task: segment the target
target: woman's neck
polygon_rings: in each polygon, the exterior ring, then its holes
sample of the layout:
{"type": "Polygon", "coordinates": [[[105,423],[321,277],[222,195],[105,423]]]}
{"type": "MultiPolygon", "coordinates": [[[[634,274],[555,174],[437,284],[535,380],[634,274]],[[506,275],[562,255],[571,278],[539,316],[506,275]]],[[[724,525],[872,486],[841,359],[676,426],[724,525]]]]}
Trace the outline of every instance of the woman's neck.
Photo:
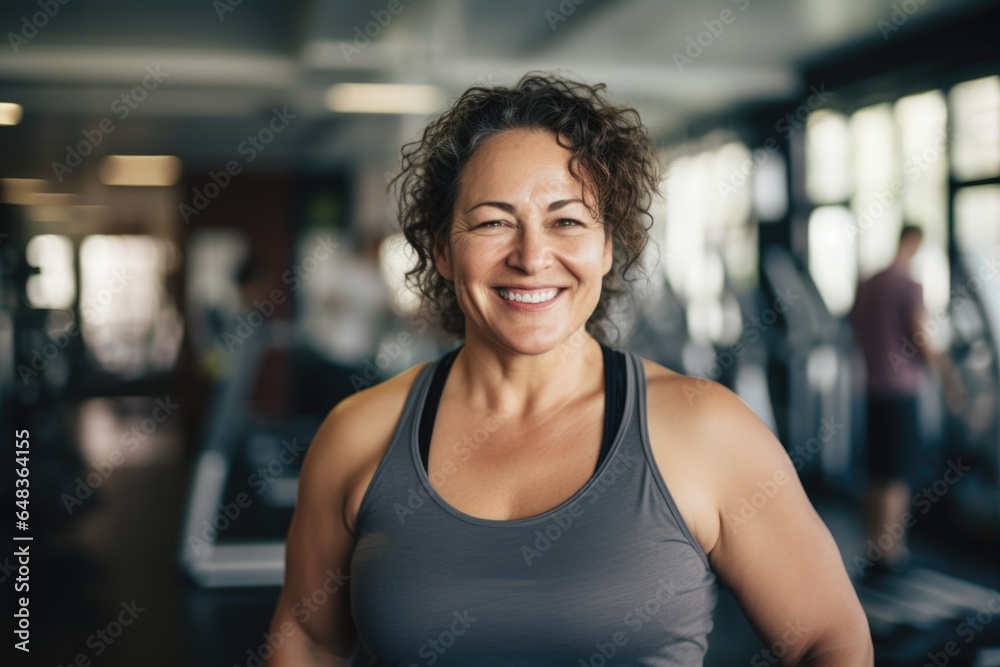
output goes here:
{"type": "Polygon", "coordinates": [[[553,413],[573,400],[592,391],[603,391],[603,352],[598,340],[581,330],[550,350],[537,354],[525,354],[504,348],[491,341],[484,341],[475,337],[468,338],[455,360],[450,373],[447,391],[453,391],[472,406],[495,411],[514,419],[528,419],[553,413]]]}

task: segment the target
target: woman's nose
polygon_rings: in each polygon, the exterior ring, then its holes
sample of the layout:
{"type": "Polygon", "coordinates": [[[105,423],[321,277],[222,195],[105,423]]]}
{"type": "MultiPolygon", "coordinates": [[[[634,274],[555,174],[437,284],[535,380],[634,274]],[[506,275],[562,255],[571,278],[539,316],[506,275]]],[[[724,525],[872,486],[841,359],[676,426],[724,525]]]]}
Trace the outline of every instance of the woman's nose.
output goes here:
{"type": "Polygon", "coordinates": [[[508,264],[520,269],[529,274],[538,274],[548,267],[552,260],[551,241],[542,230],[533,227],[523,226],[517,235],[511,252],[508,257],[508,264]]]}

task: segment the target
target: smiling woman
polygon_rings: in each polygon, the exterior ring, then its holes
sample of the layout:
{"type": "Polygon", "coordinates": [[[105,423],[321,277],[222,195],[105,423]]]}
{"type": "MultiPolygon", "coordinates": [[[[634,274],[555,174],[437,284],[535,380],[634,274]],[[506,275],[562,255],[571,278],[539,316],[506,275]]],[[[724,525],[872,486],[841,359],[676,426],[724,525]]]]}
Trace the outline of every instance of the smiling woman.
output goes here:
{"type": "Polygon", "coordinates": [[[390,185],[397,188],[400,224],[416,255],[416,264],[408,275],[448,332],[464,336],[466,315],[455,293],[463,286],[434,268],[434,253],[456,225],[459,240],[472,224],[489,224],[475,232],[501,235],[489,247],[495,247],[525,230],[512,223],[527,204],[546,207],[546,228],[568,238],[608,240],[614,257],[613,272],[605,267],[595,308],[587,319],[587,332],[604,341],[613,302],[627,295],[627,283],[649,239],[647,231],[653,220],[648,211],[661,179],[661,168],[652,142],[635,109],[612,104],[603,97],[604,84],[591,85],[542,74],[528,74],[512,89],[471,87],[446,113],[427,127],[421,140],[403,147],[402,171],[390,185]],[[511,184],[510,176],[521,174],[521,168],[532,168],[531,191],[519,192],[520,202],[493,197],[500,184],[511,184]],[[500,144],[491,150],[501,162],[479,152],[487,143],[500,144]],[[536,196],[547,195],[544,205],[536,196]],[[478,182],[463,189],[460,184],[478,182]]]}
{"type": "Polygon", "coordinates": [[[648,237],[644,222],[661,174],[651,142],[634,109],[612,105],[603,98],[603,88],[531,73],[511,88],[471,88],[414,143],[404,147],[399,186],[400,223],[419,260],[407,276],[446,330],[462,340],[460,348],[341,401],[324,421],[303,462],[297,508],[287,539],[285,584],[271,626],[283,639],[268,667],[344,664],[352,649],[358,665],[583,665],[638,664],[674,667],[702,665],[720,581],[731,589],[752,623],[782,665],[871,666],[872,655],[867,623],[833,540],[802,490],[791,461],[769,429],[731,391],[713,382],[691,378],[609,345],[611,304],[623,295],[648,237]],[[298,601],[311,599],[334,569],[350,583],[304,614],[298,601]],[[735,522],[727,519],[766,489],[753,517],[735,522]]]}

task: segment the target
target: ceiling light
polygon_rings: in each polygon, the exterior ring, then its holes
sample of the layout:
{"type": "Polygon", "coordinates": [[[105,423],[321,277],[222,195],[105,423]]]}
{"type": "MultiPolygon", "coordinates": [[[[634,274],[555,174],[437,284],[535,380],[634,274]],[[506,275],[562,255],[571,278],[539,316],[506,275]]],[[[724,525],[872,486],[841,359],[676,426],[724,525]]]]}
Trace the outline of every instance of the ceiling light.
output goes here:
{"type": "Polygon", "coordinates": [[[167,155],[110,155],[103,158],[98,166],[98,177],[103,184],[115,186],[172,186],[178,181],[181,170],[181,162],[178,157],[167,155]]]}
{"type": "Polygon", "coordinates": [[[27,178],[1,178],[2,186],[3,202],[15,205],[27,205],[31,203],[30,199],[43,188],[48,186],[48,182],[43,179],[27,178]]]}
{"type": "Polygon", "coordinates": [[[76,202],[76,195],[69,193],[32,192],[28,194],[24,200],[24,203],[31,206],[54,207],[68,206],[76,202]]]}
{"type": "Polygon", "coordinates": [[[74,222],[75,218],[75,211],[72,206],[60,205],[33,205],[26,208],[26,217],[33,222],[48,222],[67,223],[74,222]]]}
{"type": "Polygon", "coordinates": [[[428,114],[440,109],[443,101],[440,89],[432,85],[398,84],[348,84],[335,84],[329,88],[325,96],[326,105],[331,111],[345,113],[428,114]]]}
{"type": "Polygon", "coordinates": [[[21,105],[14,103],[4,102],[0,102],[0,125],[13,126],[19,123],[23,114],[23,109],[21,105]]]}

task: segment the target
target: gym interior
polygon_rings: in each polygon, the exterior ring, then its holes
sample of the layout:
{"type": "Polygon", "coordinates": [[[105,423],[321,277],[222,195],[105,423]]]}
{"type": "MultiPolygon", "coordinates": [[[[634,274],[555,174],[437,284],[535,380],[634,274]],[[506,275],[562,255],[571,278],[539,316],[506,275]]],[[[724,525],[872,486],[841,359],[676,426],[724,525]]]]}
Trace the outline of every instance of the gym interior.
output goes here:
{"type": "MultiPolygon", "coordinates": [[[[988,0],[727,0],[708,3],[637,0],[392,1],[136,2],[33,0],[0,7],[0,412],[8,461],[0,470],[4,513],[0,567],[8,641],[26,627],[31,649],[5,664],[259,666],[268,653],[267,632],[284,574],[284,551],[303,457],[322,420],[339,401],[452,349],[448,337],[423,311],[404,279],[410,257],[387,184],[399,169],[400,150],[469,86],[511,85],[528,70],[560,71],[608,85],[608,96],[636,106],[658,149],[664,176],[652,213],[649,282],[631,310],[618,314],[621,347],[687,375],[721,382],[748,404],[787,449],[810,500],[834,537],[869,622],[879,667],[1000,666],[1000,50],[1000,6],[988,0]],[[913,560],[905,570],[873,581],[865,572],[889,547],[866,538],[863,510],[867,476],[865,368],[850,316],[860,284],[892,263],[903,225],[919,226],[924,238],[909,273],[923,287],[924,341],[949,363],[950,381],[928,370],[922,374],[907,539],[913,560]]],[[[705,666],[782,664],[783,646],[764,644],[727,591],[721,592],[705,666]]],[[[899,363],[911,363],[916,350],[903,340],[899,363]]]]}

